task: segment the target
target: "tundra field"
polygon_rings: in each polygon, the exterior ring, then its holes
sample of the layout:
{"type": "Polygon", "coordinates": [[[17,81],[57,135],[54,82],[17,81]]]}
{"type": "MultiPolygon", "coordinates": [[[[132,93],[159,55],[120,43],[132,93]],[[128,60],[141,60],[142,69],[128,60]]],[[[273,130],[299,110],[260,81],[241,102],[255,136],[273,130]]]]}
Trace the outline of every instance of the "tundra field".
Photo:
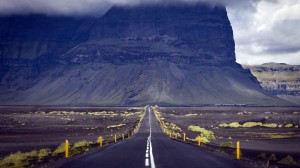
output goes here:
{"type": "MultiPolygon", "coordinates": [[[[155,106],[153,108],[157,119],[164,131],[175,140],[182,141],[184,132],[186,135],[187,143],[196,144],[199,136],[202,146],[220,152],[224,152],[234,157],[235,151],[235,146],[237,141],[241,142],[242,157],[245,159],[256,160],[263,162],[268,162],[272,165],[282,165],[295,166],[300,165],[300,108],[294,107],[161,107],[155,106]]],[[[71,155],[76,155],[92,149],[100,144],[97,143],[99,136],[103,136],[104,144],[108,144],[114,141],[115,134],[118,139],[122,139],[122,133],[125,138],[132,135],[133,130],[138,126],[143,117],[145,111],[144,107],[59,107],[11,107],[5,106],[0,108],[0,155],[1,159],[0,166],[7,165],[11,162],[9,156],[14,157],[21,152],[26,153],[26,157],[36,158],[36,160],[22,163],[13,163],[24,167],[28,167],[35,161],[34,165],[49,162],[49,158],[45,160],[44,155],[50,156],[55,160],[62,158],[63,152],[62,144],[68,139],[71,145],[71,155]],[[89,148],[80,148],[84,146],[89,148]]]]}
{"type": "Polygon", "coordinates": [[[122,138],[122,133],[126,137],[132,133],[143,113],[143,108],[117,108],[113,107],[99,108],[70,108],[66,107],[62,108],[44,107],[20,107],[14,108],[6,107],[2,107],[0,115],[0,158],[18,151],[25,152],[29,152],[34,150],[45,149],[55,150],[58,146],[68,140],[72,144],[79,143],[95,144],[100,136],[102,136],[105,144],[114,140],[114,135],[117,135],[118,139],[122,138]]]}
{"type": "Polygon", "coordinates": [[[291,107],[196,107],[192,107],[188,108],[184,107],[175,107],[171,108],[155,107],[154,110],[158,119],[161,123],[162,127],[172,138],[182,140],[183,138],[183,133],[186,133],[186,137],[187,141],[193,144],[197,144],[199,136],[201,145],[219,151],[223,151],[233,156],[235,155],[236,142],[240,141],[242,153],[242,157],[253,160],[257,160],[276,165],[281,164],[292,166],[300,165],[300,109],[291,107]]]}

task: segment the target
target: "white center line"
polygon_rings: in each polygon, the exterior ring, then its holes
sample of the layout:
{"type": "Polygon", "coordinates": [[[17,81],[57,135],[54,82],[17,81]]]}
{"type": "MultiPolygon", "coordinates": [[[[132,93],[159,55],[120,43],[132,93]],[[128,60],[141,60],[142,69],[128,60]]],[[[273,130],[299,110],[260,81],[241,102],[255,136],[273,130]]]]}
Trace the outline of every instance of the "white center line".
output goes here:
{"type": "Polygon", "coordinates": [[[152,144],[150,140],[150,158],[151,164],[151,168],[155,168],[154,157],[153,158],[152,148],[152,144]]]}
{"type": "Polygon", "coordinates": [[[147,166],[149,166],[149,161],[148,156],[149,158],[149,153],[150,151],[150,156],[151,168],[155,168],[154,158],[153,155],[152,150],[151,135],[152,132],[151,127],[151,121],[150,112],[150,108],[148,108],[149,118],[149,123],[150,131],[147,141],[146,153],[145,166],[149,167],[147,166]]]}
{"type": "Polygon", "coordinates": [[[147,157],[145,160],[145,166],[149,166],[149,159],[147,157]]]}

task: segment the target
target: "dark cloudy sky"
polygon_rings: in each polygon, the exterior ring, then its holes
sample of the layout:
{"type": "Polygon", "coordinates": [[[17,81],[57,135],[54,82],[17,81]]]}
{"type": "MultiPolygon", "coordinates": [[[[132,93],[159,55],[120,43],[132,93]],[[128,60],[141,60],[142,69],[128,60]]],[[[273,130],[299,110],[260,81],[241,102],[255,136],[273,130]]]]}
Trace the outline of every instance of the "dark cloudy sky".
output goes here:
{"type": "Polygon", "coordinates": [[[228,14],[233,27],[236,44],[236,50],[237,62],[244,64],[260,64],[268,62],[281,62],[300,65],[300,0],[0,0],[0,15],[18,14],[41,13],[52,15],[69,15],[73,16],[84,15],[101,15],[113,5],[115,4],[122,5],[134,5],[142,3],[171,3],[182,2],[193,3],[201,1],[205,1],[215,5],[217,4],[226,5],[228,10],[228,14]]]}

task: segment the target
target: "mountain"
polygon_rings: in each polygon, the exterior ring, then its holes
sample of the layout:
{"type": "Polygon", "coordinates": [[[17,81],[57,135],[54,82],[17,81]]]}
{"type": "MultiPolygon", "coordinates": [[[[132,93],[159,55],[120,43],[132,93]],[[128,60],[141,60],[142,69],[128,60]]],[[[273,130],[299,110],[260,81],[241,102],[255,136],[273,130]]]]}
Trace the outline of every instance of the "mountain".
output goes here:
{"type": "Polygon", "coordinates": [[[263,90],[249,70],[245,70],[235,62],[235,47],[232,30],[225,7],[211,7],[201,3],[194,5],[174,5],[164,6],[156,5],[125,7],[113,7],[104,15],[99,18],[79,18],[36,16],[37,15],[1,17],[0,22],[0,52],[1,60],[0,104],[7,105],[121,105],[135,106],[148,104],[171,105],[233,104],[266,105],[290,105],[290,103],[274,96],[263,90]]]}
{"type": "Polygon", "coordinates": [[[246,69],[250,69],[251,73],[257,78],[263,88],[267,91],[276,96],[294,103],[299,104],[300,104],[300,65],[291,65],[280,63],[265,63],[267,64],[249,66],[247,65],[242,66],[246,69]]]}

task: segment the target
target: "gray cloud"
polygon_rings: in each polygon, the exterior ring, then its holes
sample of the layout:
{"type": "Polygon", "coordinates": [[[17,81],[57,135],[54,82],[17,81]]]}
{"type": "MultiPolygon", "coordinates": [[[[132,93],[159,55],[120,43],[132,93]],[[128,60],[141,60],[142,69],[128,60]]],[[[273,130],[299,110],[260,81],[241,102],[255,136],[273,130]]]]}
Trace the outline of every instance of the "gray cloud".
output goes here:
{"type": "Polygon", "coordinates": [[[237,4],[237,5],[247,3],[254,2],[258,0],[0,0],[0,15],[21,14],[41,13],[51,15],[100,15],[107,11],[111,6],[116,5],[128,5],[151,4],[164,4],[187,3],[192,3],[203,2],[207,3],[211,5],[227,5],[231,6],[237,4]]]}
{"type": "Polygon", "coordinates": [[[249,6],[249,4],[241,8],[231,7],[228,8],[229,15],[234,31],[236,47],[237,62],[244,64],[260,64],[268,62],[282,62],[290,64],[300,64],[300,31],[298,30],[300,26],[300,1],[294,0],[259,0],[261,1],[256,1],[249,6]]]}

